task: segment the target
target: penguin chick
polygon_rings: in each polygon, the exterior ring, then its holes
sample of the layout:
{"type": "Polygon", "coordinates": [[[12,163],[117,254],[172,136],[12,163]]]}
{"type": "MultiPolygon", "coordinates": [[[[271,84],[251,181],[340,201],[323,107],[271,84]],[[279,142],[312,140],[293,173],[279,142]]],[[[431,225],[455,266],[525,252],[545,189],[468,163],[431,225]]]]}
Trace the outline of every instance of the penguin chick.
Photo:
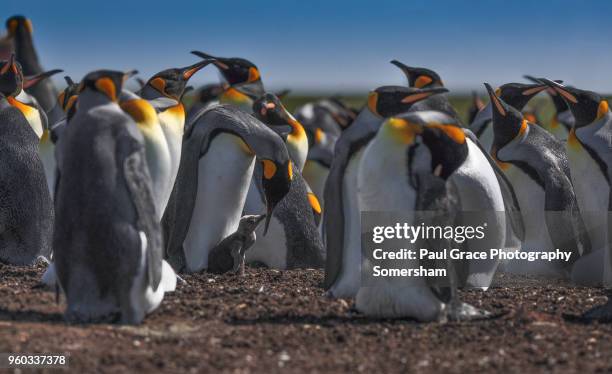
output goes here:
{"type": "Polygon", "coordinates": [[[251,215],[243,216],[240,220],[238,228],[235,232],[222,240],[218,245],[213,248],[209,254],[208,263],[208,271],[215,273],[224,273],[230,271],[244,275],[245,252],[256,242],[256,229],[265,217],[265,215],[251,215]]]}

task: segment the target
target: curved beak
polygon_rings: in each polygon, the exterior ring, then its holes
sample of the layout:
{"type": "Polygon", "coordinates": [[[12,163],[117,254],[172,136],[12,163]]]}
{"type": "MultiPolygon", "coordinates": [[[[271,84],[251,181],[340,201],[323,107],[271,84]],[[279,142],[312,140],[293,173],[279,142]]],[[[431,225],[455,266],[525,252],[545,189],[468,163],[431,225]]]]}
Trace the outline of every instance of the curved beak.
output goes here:
{"type": "Polygon", "coordinates": [[[574,103],[574,104],[578,102],[578,101],[576,97],[573,92],[572,94],[571,89],[570,89],[555,81],[550,80],[546,78],[540,78],[541,81],[548,86],[553,89],[558,93],[564,98],[570,102],[574,103]]]}
{"type": "Polygon", "coordinates": [[[53,70],[47,71],[42,73],[31,76],[24,77],[24,81],[23,86],[24,90],[34,86],[40,82],[41,81],[63,71],[63,70],[59,69],[55,69],[53,70]]]}

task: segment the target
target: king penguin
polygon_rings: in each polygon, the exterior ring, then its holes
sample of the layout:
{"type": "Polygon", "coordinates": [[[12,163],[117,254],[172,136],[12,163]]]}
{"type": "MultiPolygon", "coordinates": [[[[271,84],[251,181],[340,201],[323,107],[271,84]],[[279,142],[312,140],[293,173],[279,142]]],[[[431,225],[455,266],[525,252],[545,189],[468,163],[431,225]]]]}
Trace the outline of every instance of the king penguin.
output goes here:
{"type": "Polygon", "coordinates": [[[223,93],[224,89],[222,85],[218,84],[208,84],[203,86],[198,89],[195,95],[195,102],[191,106],[188,111],[187,116],[188,121],[195,115],[202,110],[212,105],[218,104],[220,95],[223,93]]]}
{"type": "Polygon", "coordinates": [[[324,190],[325,209],[323,215],[323,231],[326,248],[326,258],[324,286],[329,296],[340,298],[354,297],[359,289],[360,281],[361,229],[360,210],[356,187],[359,165],[365,148],[375,135],[385,118],[409,111],[414,104],[432,95],[447,92],[446,88],[432,88],[424,89],[395,86],[382,86],[370,93],[366,104],[350,127],[343,132],[335,145],[334,156],[324,190]]]}
{"type": "Polygon", "coordinates": [[[612,115],[609,110],[608,102],[597,93],[572,87],[565,86],[545,78],[541,79],[552,88],[565,100],[571,111],[575,120],[574,125],[569,134],[566,147],[569,165],[579,207],[582,213],[591,241],[593,253],[580,259],[575,265],[572,277],[578,284],[601,285],[609,286],[612,282],[612,270],[610,248],[609,213],[612,209],[610,195],[611,191],[610,180],[612,161],[612,149],[609,144],[612,137],[612,115]]]}
{"type": "Polygon", "coordinates": [[[99,69],[86,75],[80,85],[78,110],[70,120],[58,145],[58,167],[62,176],[56,193],[57,223],[54,238],[54,258],[58,282],[67,300],[66,316],[69,320],[82,321],[115,320],[123,323],[138,324],[161,303],[165,292],[173,291],[176,285],[176,275],[163,259],[161,229],[156,215],[150,175],[148,171],[142,136],[133,120],[117,104],[127,73],[99,69]]]}
{"type": "MultiPolygon", "coordinates": [[[[9,36],[12,38],[17,60],[21,65],[25,76],[33,76],[44,72],[35,49],[33,39],[33,26],[31,20],[19,15],[16,15],[9,18],[6,22],[6,26],[9,36]]],[[[55,102],[58,92],[55,86],[51,80],[45,80],[40,83],[28,89],[28,93],[35,97],[38,102],[44,110],[49,118],[49,123],[55,123],[61,119],[62,114],[55,106],[55,102]]]]}
{"type": "Polygon", "coordinates": [[[0,261],[16,265],[32,264],[38,256],[50,257],[54,217],[52,201],[46,183],[43,166],[38,151],[39,138],[28,122],[22,106],[15,106],[10,103],[22,90],[24,77],[18,62],[13,57],[8,61],[0,62],[0,121],[2,125],[0,132],[0,157],[2,161],[2,177],[0,211],[0,261]]]}
{"type": "Polygon", "coordinates": [[[192,123],[188,124],[183,144],[183,152],[176,182],[163,220],[166,242],[166,256],[177,271],[194,272],[207,269],[210,251],[222,241],[237,230],[251,181],[260,184],[266,205],[266,230],[273,212],[293,184],[293,167],[282,139],[269,128],[254,117],[231,105],[219,105],[203,110],[192,119],[192,123]],[[262,165],[262,174],[254,175],[255,159],[262,165]]]}
{"type": "Polygon", "coordinates": [[[557,248],[574,252],[569,261],[552,262],[543,260],[531,261],[510,261],[505,268],[509,272],[527,275],[569,279],[572,266],[581,255],[591,253],[590,243],[578,205],[571,179],[569,166],[564,146],[555,137],[539,126],[526,120],[521,113],[501,100],[489,85],[485,84],[490,96],[493,112],[493,125],[494,137],[491,153],[509,179],[517,196],[525,229],[525,234],[522,246],[522,251],[553,251],[557,248]]]}
{"type": "Polygon", "coordinates": [[[159,205],[162,207],[166,206],[174,184],[180,163],[183,137],[185,130],[185,110],[181,100],[184,91],[188,81],[195,73],[209,64],[210,60],[205,60],[183,68],[173,68],[164,70],[152,76],[138,94],[150,103],[157,112],[158,120],[164,135],[170,155],[170,179],[166,189],[161,196],[161,201],[159,205]]]}
{"type": "MultiPolygon", "coordinates": [[[[388,212],[401,211],[411,215],[415,225],[420,221],[428,225],[442,226],[466,224],[457,217],[459,212],[471,210],[463,199],[469,192],[456,174],[461,168],[466,173],[473,173],[478,170],[476,164],[469,158],[480,157],[479,152],[472,153],[466,136],[457,120],[440,112],[420,111],[403,114],[385,121],[364,152],[358,177],[358,192],[360,208],[365,211],[388,212]],[[438,216],[429,216],[433,210],[438,216]],[[421,217],[421,211],[428,211],[421,217]]],[[[388,318],[412,317],[420,321],[473,319],[484,317],[488,314],[458,300],[457,287],[469,285],[471,277],[483,270],[470,261],[443,261],[435,266],[425,263],[424,259],[416,259],[408,265],[403,262],[402,267],[417,268],[423,265],[428,268],[445,268],[447,281],[439,284],[428,277],[395,277],[383,278],[374,284],[367,283],[360,286],[355,299],[355,306],[357,310],[369,316],[388,318]]],[[[440,251],[445,248],[456,247],[456,243],[441,238],[437,240],[420,240],[426,243],[417,243],[415,248],[427,248],[440,251]]],[[[504,235],[506,226],[502,222],[495,233],[491,224],[487,229],[487,236],[504,235]]],[[[371,272],[372,264],[365,259],[363,271],[371,272]]],[[[491,280],[480,280],[479,287],[487,287],[491,280]]],[[[487,159],[480,159],[480,164],[488,165],[487,159]]],[[[492,182],[497,181],[492,172],[490,178],[492,182]]],[[[476,248],[463,249],[468,252],[476,248]]]]}

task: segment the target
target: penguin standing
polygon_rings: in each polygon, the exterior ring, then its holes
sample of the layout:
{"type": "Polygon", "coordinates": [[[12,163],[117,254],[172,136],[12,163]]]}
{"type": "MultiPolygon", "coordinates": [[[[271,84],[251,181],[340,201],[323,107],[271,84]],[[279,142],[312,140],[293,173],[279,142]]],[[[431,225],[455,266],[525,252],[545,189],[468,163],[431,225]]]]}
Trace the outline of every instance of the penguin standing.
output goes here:
{"type": "Polygon", "coordinates": [[[166,257],[176,270],[192,272],[207,269],[210,251],[222,241],[237,230],[251,181],[260,184],[266,204],[266,230],[272,213],[293,185],[293,167],[282,139],[259,120],[235,107],[227,105],[219,105],[200,112],[187,127],[183,144],[183,152],[176,182],[163,219],[166,242],[166,257]],[[253,174],[256,158],[262,166],[262,174],[253,174]]]}
{"type": "Polygon", "coordinates": [[[54,214],[50,195],[46,184],[43,166],[38,151],[38,137],[26,119],[27,113],[22,112],[27,107],[19,105],[15,106],[10,103],[21,92],[23,84],[23,74],[19,64],[13,57],[8,61],[0,62],[0,141],[0,155],[2,168],[0,172],[2,176],[0,208],[0,261],[17,265],[33,264],[38,256],[48,257],[51,251],[54,214]]]}
{"type": "Polygon", "coordinates": [[[511,182],[518,199],[525,228],[525,236],[521,249],[525,251],[553,251],[557,248],[573,251],[569,262],[553,262],[540,260],[531,262],[513,261],[506,266],[506,270],[513,273],[561,278],[569,278],[572,266],[581,255],[591,253],[590,243],[578,205],[571,180],[569,165],[564,147],[556,138],[540,127],[524,119],[522,114],[498,98],[489,85],[485,83],[492,102],[494,139],[491,153],[511,182]],[[546,225],[546,229],[542,229],[542,222],[546,225]]]}
{"type": "MultiPolygon", "coordinates": [[[[455,175],[462,167],[466,173],[476,171],[473,157],[480,155],[470,150],[467,137],[455,119],[440,112],[425,112],[421,111],[403,114],[385,121],[364,152],[358,177],[359,205],[365,211],[390,212],[398,211],[412,212],[415,226],[420,220],[427,225],[450,226],[466,224],[456,215],[460,212],[470,210],[464,199],[469,191],[461,192],[463,181],[455,175]],[[430,216],[428,212],[421,217],[420,211],[436,211],[436,216],[430,216]]],[[[457,261],[451,260],[433,267],[422,259],[415,259],[408,265],[403,261],[402,266],[406,268],[418,268],[422,265],[429,268],[439,268],[443,266],[447,271],[448,287],[441,287],[430,278],[414,277],[395,277],[383,278],[375,284],[365,284],[359,287],[355,301],[356,309],[369,316],[388,318],[409,317],[422,321],[443,320],[449,319],[458,320],[486,317],[487,313],[459,301],[456,288],[470,283],[470,278],[478,274],[480,268],[470,261],[457,261]]],[[[457,244],[439,237],[438,239],[414,243],[414,248],[427,248],[440,251],[446,248],[456,248],[457,244]]],[[[490,225],[487,229],[487,236],[505,235],[505,226],[502,221],[500,225],[490,225]]],[[[490,280],[479,279],[476,284],[480,287],[488,287],[490,280]]],[[[365,259],[363,271],[370,272],[372,263],[365,259]]],[[[495,176],[491,172],[490,180],[495,182],[495,176]]],[[[487,160],[481,160],[482,165],[488,165],[487,160]]],[[[469,247],[463,251],[478,250],[469,247]]],[[[486,243],[479,249],[488,248],[486,243]]]]}
{"type": "Polygon", "coordinates": [[[117,320],[123,323],[137,324],[161,303],[165,292],[173,291],[176,285],[176,275],[163,259],[161,231],[156,214],[150,176],[148,171],[142,136],[133,120],[116,104],[127,74],[115,71],[100,70],[88,74],[83,78],[79,95],[79,109],[70,120],[58,144],[58,166],[62,177],[56,192],[57,223],[54,238],[54,259],[58,282],[67,299],[66,315],[69,319],[78,321],[117,320]]]}
{"type": "MultiPolygon", "coordinates": [[[[25,76],[33,76],[45,72],[39,61],[33,42],[33,28],[31,20],[19,15],[16,15],[9,18],[6,22],[6,27],[9,35],[12,39],[17,60],[21,65],[25,76]]],[[[61,119],[63,114],[55,105],[58,92],[56,88],[51,80],[45,80],[38,84],[33,86],[26,91],[35,97],[38,102],[47,114],[50,123],[55,123],[61,119]]]]}
{"type": "Polygon", "coordinates": [[[325,186],[324,197],[326,208],[323,215],[323,231],[327,248],[324,286],[329,296],[341,298],[354,297],[359,289],[361,261],[361,232],[360,209],[357,191],[357,181],[359,166],[365,147],[375,135],[385,118],[409,111],[414,104],[436,94],[447,92],[446,88],[434,88],[422,89],[397,86],[383,86],[369,93],[367,104],[361,111],[351,126],[344,131],[336,143],[334,156],[325,186]]]}
{"type": "Polygon", "coordinates": [[[611,209],[610,189],[610,180],[612,160],[612,149],[609,144],[612,137],[612,115],[609,110],[608,102],[597,93],[565,86],[547,79],[542,79],[564,99],[569,107],[575,120],[574,125],[569,134],[566,147],[571,175],[579,207],[582,213],[591,241],[593,253],[580,259],[574,266],[572,277],[578,284],[598,285],[602,283],[607,286],[612,282],[612,269],[610,251],[610,239],[608,213],[611,209]]]}
{"type": "Polygon", "coordinates": [[[157,112],[158,120],[164,135],[170,155],[170,177],[160,199],[159,205],[161,208],[160,214],[162,214],[166,206],[175,182],[181,158],[182,143],[185,130],[185,110],[181,100],[183,94],[188,81],[195,73],[209,64],[210,60],[205,60],[187,67],[167,69],[156,74],[149,79],[139,93],[141,97],[149,102],[157,112]]]}
{"type": "MultiPolygon", "coordinates": [[[[253,104],[254,116],[263,122],[280,135],[285,142],[292,164],[293,181],[291,188],[270,219],[269,231],[267,235],[261,235],[247,255],[247,262],[260,262],[272,268],[282,269],[304,267],[315,268],[322,267],[324,262],[324,247],[318,229],[318,225],[322,211],[318,199],[304,180],[301,174],[308,152],[308,141],[304,128],[284,107],[278,98],[272,94],[265,94],[253,104]]],[[[259,185],[251,183],[244,210],[246,214],[260,214],[264,212],[265,206],[265,200],[259,191],[259,185]]],[[[255,173],[262,173],[258,168],[255,173]]]]}

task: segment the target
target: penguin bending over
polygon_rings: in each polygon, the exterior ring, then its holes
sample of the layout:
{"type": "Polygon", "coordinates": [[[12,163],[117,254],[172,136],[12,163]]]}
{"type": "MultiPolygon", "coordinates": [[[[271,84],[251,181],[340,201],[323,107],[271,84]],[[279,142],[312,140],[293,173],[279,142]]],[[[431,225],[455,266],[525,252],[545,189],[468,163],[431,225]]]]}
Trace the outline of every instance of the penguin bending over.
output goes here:
{"type": "MultiPolygon", "coordinates": [[[[315,268],[322,267],[324,262],[324,247],[318,230],[318,226],[321,210],[319,201],[301,175],[301,169],[305,162],[308,151],[308,142],[306,134],[301,124],[290,115],[275,96],[271,94],[266,94],[256,101],[253,106],[254,115],[273,130],[278,133],[285,143],[292,162],[293,181],[290,190],[278,206],[270,219],[270,230],[266,236],[260,235],[259,239],[247,254],[247,261],[264,263],[268,267],[277,269],[298,268],[315,268]]],[[[261,192],[261,186],[251,183],[244,209],[244,214],[260,214],[265,212],[265,199],[261,192]]],[[[255,175],[262,174],[261,168],[256,168],[255,175]]]]}
{"type": "Polygon", "coordinates": [[[0,187],[0,255],[0,262],[16,265],[30,265],[40,256],[48,257],[51,251],[54,215],[51,199],[46,183],[43,166],[38,151],[39,139],[27,120],[22,106],[15,106],[10,103],[22,90],[24,77],[18,62],[13,57],[8,61],[0,62],[0,141],[0,161],[2,165],[0,172],[2,183],[0,187]]]}
{"type": "MultiPolygon", "coordinates": [[[[469,158],[473,156],[467,138],[455,119],[439,112],[414,112],[387,119],[364,152],[358,179],[360,207],[365,211],[393,212],[398,211],[413,213],[414,225],[421,221],[428,225],[449,226],[465,224],[456,214],[469,209],[463,198],[468,191],[461,191],[462,178],[457,178],[456,174],[460,168],[471,169],[469,158]],[[422,218],[420,211],[428,211],[422,218]]],[[[480,271],[480,267],[467,260],[447,260],[433,266],[429,261],[415,260],[409,267],[446,268],[449,287],[442,287],[430,278],[392,277],[383,279],[375,285],[360,286],[355,299],[355,308],[366,315],[387,318],[410,317],[422,321],[475,319],[485,317],[487,313],[459,301],[456,288],[470,283],[470,278],[480,271]]],[[[434,240],[430,239],[415,243],[415,248],[427,248],[440,251],[446,248],[455,248],[457,244],[441,238],[434,240]]],[[[505,234],[504,224],[498,226],[497,234],[505,234]]],[[[370,271],[371,265],[366,259],[363,271],[370,271]]],[[[495,182],[495,175],[490,175],[491,180],[495,182]]],[[[489,284],[480,283],[481,287],[489,284]]]]}
{"type": "Polygon", "coordinates": [[[163,259],[161,230],[157,218],[142,136],[133,120],[121,110],[117,101],[127,74],[115,71],[99,70],[88,74],[83,78],[79,95],[79,109],[70,120],[58,145],[58,167],[62,176],[56,192],[57,223],[54,238],[54,261],[58,282],[67,300],[66,316],[69,320],[80,321],[117,320],[123,323],[138,324],[161,303],[165,292],[173,291],[176,285],[176,275],[163,259]]]}
{"type": "Polygon", "coordinates": [[[255,182],[261,184],[267,208],[266,229],[274,209],[285,196],[293,184],[293,167],[282,139],[259,120],[235,107],[226,105],[218,105],[203,111],[193,118],[195,122],[188,125],[183,144],[183,152],[176,182],[163,219],[166,242],[166,257],[176,270],[194,272],[207,269],[210,251],[224,239],[236,231],[240,220],[257,158],[262,165],[263,173],[255,176],[255,182]]]}
{"type": "Polygon", "coordinates": [[[205,60],[183,68],[166,69],[152,76],[141,90],[138,95],[149,102],[157,112],[158,120],[164,135],[170,155],[170,178],[167,183],[161,196],[159,204],[161,210],[158,214],[163,215],[175,182],[181,158],[182,143],[185,130],[185,110],[181,100],[183,94],[188,81],[198,71],[208,65],[211,61],[205,60]]]}
{"type": "Polygon", "coordinates": [[[539,126],[527,121],[520,112],[507,104],[497,96],[489,85],[485,83],[492,102],[494,139],[491,153],[509,179],[516,193],[525,225],[525,237],[522,244],[522,250],[533,251],[553,251],[557,248],[574,252],[568,262],[532,261],[510,261],[505,268],[509,272],[522,274],[562,278],[568,278],[573,265],[579,257],[591,253],[590,241],[579,209],[571,179],[569,165],[564,147],[557,139],[539,126]],[[545,230],[541,228],[545,222],[545,230]]]}
{"type": "Polygon", "coordinates": [[[360,210],[357,191],[357,181],[359,166],[365,148],[375,135],[385,118],[409,111],[413,104],[430,96],[449,91],[444,88],[434,88],[422,89],[397,86],[383,86],[369,93],[367,104],[361,111],[351,126],[344,131],[336,143],[334,156],[325,186],[324,197],[326,208],[323,215],[323,230],[326,248],[326,258],[324,286],[329,296],[340,298],[354,297],[359,289],[361,262],[361,231],[360,210]]]}

